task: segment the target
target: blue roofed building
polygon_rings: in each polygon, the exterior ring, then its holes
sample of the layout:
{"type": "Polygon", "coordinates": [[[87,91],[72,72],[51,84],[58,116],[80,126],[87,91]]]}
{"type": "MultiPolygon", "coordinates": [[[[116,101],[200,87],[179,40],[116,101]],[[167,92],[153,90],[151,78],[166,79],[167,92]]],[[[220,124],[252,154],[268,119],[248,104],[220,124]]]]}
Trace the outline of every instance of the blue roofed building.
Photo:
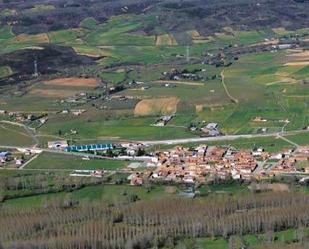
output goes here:
{"type": "Polygon", "coordinates": [[[8,152],[0,152],[0,158],[4,158],[10,155],[10,153],[8,152]]]}
{"type": "Polygon", "coordinates": [[[114,149],[114,145],[112,144],[94,144],[90,145],[81,145],[69,146],[65,148],[65,151],[70,152],[80,152],[97,151],[104,151],[114,149]]]}

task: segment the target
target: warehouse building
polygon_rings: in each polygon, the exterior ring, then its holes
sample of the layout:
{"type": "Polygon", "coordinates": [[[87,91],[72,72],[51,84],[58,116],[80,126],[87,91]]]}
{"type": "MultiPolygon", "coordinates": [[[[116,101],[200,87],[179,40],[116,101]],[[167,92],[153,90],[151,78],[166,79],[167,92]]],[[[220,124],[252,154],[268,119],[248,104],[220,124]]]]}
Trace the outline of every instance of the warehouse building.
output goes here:
{"type": "Polygon", "coordinates": [[[114,149],[114,145],[112,144],[93,144],[91,145],[85,145],[69,146],[65,148],[65,151],[70,152],[80,152],[97,151],[103,151],[110,150],[114,149]]]}

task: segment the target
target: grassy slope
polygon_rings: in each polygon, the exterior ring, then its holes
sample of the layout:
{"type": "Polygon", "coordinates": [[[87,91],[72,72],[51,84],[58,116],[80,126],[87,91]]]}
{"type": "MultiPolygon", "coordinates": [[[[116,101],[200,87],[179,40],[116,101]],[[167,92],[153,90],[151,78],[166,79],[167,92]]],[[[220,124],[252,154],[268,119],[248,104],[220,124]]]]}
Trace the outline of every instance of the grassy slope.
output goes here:
{"type": "Polygon", "coordinates": [[[34,142],[32,139],[26,132],[23,128],[16,126],[5,124],[0,124],[0,145],[15,146],[29,146],[34,144],[34,142]]]}

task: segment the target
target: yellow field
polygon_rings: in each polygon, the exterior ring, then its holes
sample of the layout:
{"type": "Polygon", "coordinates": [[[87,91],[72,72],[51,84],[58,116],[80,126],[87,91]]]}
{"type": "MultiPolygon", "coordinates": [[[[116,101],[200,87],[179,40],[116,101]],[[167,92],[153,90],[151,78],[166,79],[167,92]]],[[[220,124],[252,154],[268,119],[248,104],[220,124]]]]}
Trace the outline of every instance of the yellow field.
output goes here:
{"type": "Polygon", "coordinates": [[[169,34],[166,34],[162,35],[156,36],[156,43],[155,41],[156,46],[162,46],[166,45],[170,46],[174,45],[178,45],[178,44],[173,35],[169,34]]]}
{"type": "Polygon", "coordinates": [[[288,62],[283,65],[287,66],[305,66],[309,65],[309,50],[293,49],[295,50],[289,50],[287,56],[286,55],[287,61],[288,62]]]}
{"type": "Polygon", "coordinates": [[[13,38],[13,42],[18,43],[31,43],[35,42],[36,43],[49,43],[50,41],[48,35],[46,33],[42,33],[42,34],[33,35],[21,34],[13,38]]]}
{"type": "Polygon", "coordinates": [[[73,48],[76,53],[80,55],[83,55],[95,58],[98,58],[103,56],[108,57],[112,55],[113,54],[109,51],[100,48],[96,48],[81,46],[74,46],[73,48]]]}
{"type": "Polygon", "coordinates": [[[175,112],[177,111],[177,106],[180,100],[176,97],[168,97],[170,98],[165,98],[145,99],[143,100],[138,103],[135,108],[134,113],[137,116],[144,116],[156,114],[166,114],[164,115],[176,113],[175,112]]]}
{"type": "Polygon", "coordinates": [[[288,66],[308,66],[309,65],[309,61],[301,61],[297,62],[289,62],[283,65],[288,66]]]}
{"type": "Polygon", "coordinates": [[[280,27],[281,28],[273,28],[272,31],[277,34],[280,35],[286,35],[292,33],[284,28],[280,27]]]}
{"type": "Polygon", "coordinates": [[[193,43],[197,43],[195,44],[201,43],[205,43],[211,41],[210,37],[206,37],[201,35],[197,30],[193,30],[186,32],[191,36],[193,43]]]}
{"type": "Polygon", "coordinates": [[[29,95],[34,95],[43,97],[60,98],[65,98],[73,96],[77,93],[78,93],[77,91],[67,90],[60,90],[42,89],[32,89],[29,93],[29,95]]]}
{"type": "Polygon", "coordinates": [[[70,86],[75,87],[73,86],[80,87],[95,87],[98,85],[98,81],[96,79],[92,78],[57,78],[59,79],[54,79],[49,81],[45,81],[44,83],[45,85],[58,86],[70,86]]]}

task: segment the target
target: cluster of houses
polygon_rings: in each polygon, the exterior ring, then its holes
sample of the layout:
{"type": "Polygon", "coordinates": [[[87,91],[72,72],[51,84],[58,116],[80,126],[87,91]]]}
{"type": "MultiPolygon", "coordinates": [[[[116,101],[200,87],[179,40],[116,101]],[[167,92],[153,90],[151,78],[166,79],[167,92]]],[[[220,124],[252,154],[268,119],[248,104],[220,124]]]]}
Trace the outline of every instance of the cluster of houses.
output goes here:
{"type": "Polygon", "coordinates": [[[295,149],[290,149],[285,151],[281,153],[278,153],[270,157],[271,160],[275,160],[276,162],[273,166],[269,171],[269,175],[274,175],[282,173],[293,173],[302,172],[309,173],[309,146],[301,146],[295,149]]]}
{"type": "MultiPolygon", "coordinates": [[[[58,149],[70,152],[81,152],[85,153],[90,152],[109,151],[121,150],[123,153],[117,155],[119,159],[142,159],[143,163],[139,162],[132,162],[127,169],[133,173],[128,178],[132,185],[140,185],[146,181],[185,183],[189,184],[210,182],[216,180],[226,181],[231,179],[249,181],[253,179],[258,179],[272,177],[276,175],[300,173],[299,174],[309,173],[309,146],[301,146],[294,149],[290,149],[284,150],[278,153],[269,153],[262,148],[248,149],[238,149],[228,146],[216,146],[200,145],[193,148],[177,147],[163,151],[159,151],[147,156],[139,155],[139,151],[146,146],[141,143],[98,144],[69,146],[67,141],[57,141],[48,143],[49,149],[58,149]],[[139,168],[144,168],[140,173],[139,168]]],[[[209,125],[208,129],[212,128],[216,129],[216,125],[209,125]]]]}
{"type": "Polygon", "coordinates": [[[101,96],[97,94],[92,94],[84,92],[82,92],[70,97],[69,97],[66,99],[61,101],[61,103],[65,103],[78,104],[83,104],[88,102],[92,100],[98,99],[101,96]]]}
{"type": "Polygon", "coordinates": [[[186,70],[187,69],[180,71],[177,69],[173,69],[169,72],[163,72],[162,75],[161,80],[174,80],[176,81],[181,80],[185,80],[198,81],[203,79],[204,78],[197,73],[206,71],[203,69],[196,69],[192,71],[186,70]]]}
{"type": "Polygon", "coordinates": [[[0,167],[2,167],[6,165],[7,164],[11,164],[18,168],[24,164],[24,159],[21,158],[17,156],[12,153],[7,151],[2,151],[4,152],[0,152],[0,167]]]}
{"type": "Polygon", "coordinates": [[[208,124],[201,129],[204,134],[202,135],[215,136],[219,136],[221,134],[219,129],[219,125],[216,123],[210,123],[208,124]]]}
{"type": "Polygon", "coordinates": [[[48,120],[47,114],[39,114],[26,113],[12,112],[8,112],[5,110],[0,110],[0,115],[4,115],[8,116],[10,120],[15,122],[24,123],[36,121],[38,122],[40,126],[46,123],[48,120]]]}
{"type": "Polygon", "coordinates": [[[75,116],[79,116],[87,111],[84,109],[75,109],[77,110],[73,109],[71,110],[67,109],[62,110],[60,113],[63,114],[68,114],[70,113],[74,115],[75,116]]]}
{"type": "Polygon", "coordinates": [[[208,137],[213,137],[217,136],[222,135],[221,130],[220,132],[219,124],[217,123],[208,123],[208,124],[204,121],[203,120],[203,124],[200,128],[199,126],[195,124],[191,124],[189,128],[189,130],[193,132],[200,131],[202,132],[201,136],[203,137],[210,136],[208,137]]]}
{"type": "Polygon", "coordinates": [[[155,170],[150,170],[142,172],[134,172],[129,179],[132,185],[142,185],[145,179],[155,182],[168,182],[194,184],[195,183],[205,183],[216,180],[220,180],[224,181],[232,179],[250,181],[253,179],[258,179],[270,177],[277,175],[284,174],[309,172],[309,150],[309,146],[305,147],[300,147],[294,150],[287,150],[281,153],[271,154],[262,148],[258,148],[254,150],[246,149],[238,150],[232,147],[220,147],[214,146],[200,145],[194,148],[177,147],[171,150],[161,151],[156,153],[156,165],[155,170]],[[305,162],[308,166],[304,169],[297,169],[298,162],[305,162]]]}

